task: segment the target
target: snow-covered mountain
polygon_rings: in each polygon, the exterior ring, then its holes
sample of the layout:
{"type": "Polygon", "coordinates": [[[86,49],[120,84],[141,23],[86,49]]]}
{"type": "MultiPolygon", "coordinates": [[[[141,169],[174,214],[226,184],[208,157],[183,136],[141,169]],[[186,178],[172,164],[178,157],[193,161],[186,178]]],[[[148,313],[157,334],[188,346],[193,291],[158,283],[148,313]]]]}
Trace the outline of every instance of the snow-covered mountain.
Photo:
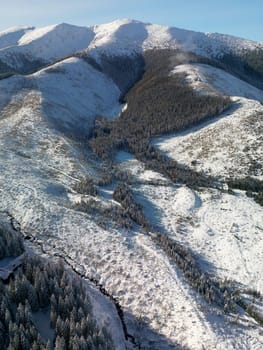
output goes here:
{"type": "Polygon", "coordinates": [[[1,32],[0,33],[0,49],[3,49],[17,45],[18,45],[20,38],[22,37],[29,32],[35,29],[34,27],[14,27],[1,32]]]}
{"type": "Polygon", "coordinates": [[[67,265],[100,289],[93,295],[95,312],[108,323],[116,349],[180,349],[261,350],[263,345],[262,324],[263,225],[262,192],[262,141],[263,91],[258,87],[262,81],[260,59],[263,47],[261,43],[219,34],[207,34],[124,19],[88,28],[62,24],[37,29],[29,27],[10,29],[0,34],[0,121],[0,211],[11,218],[12,226],[30,240],[29,248],[39,253],[63,258],[67,265]],[[101,290],[112,298],[100,305],[101,290]]]}
{"type": "Polygon", "coordinates": [[[248,40],[225,35],[208,33],[207,34],[170,27],[144,23],[132,20],[124,19],[105,24],[92,27],[80,27],[62,23],[62,24],[50,26],[42,28],[20,28],[14,29],[0,33],[0,60],[16,70],[22,69],[23,57],[31,61],[51,62],[69,55],[81,50],[95,51],[99,50],[109,55],[126,54],[151,49],[173,48],[192,52],[209,57],[219,57],[224,53],[239,53],[240,51],[253,50],[257,48],[262,48],[262,44],[248,40]]]}

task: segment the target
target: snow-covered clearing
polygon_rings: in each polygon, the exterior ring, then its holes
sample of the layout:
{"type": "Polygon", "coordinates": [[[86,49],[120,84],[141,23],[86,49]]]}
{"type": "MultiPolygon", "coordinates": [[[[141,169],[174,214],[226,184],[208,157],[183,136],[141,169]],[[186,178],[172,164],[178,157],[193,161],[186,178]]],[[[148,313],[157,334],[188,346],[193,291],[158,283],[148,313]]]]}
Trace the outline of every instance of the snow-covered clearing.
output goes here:
{"type": "Polygon", "coordinates": [[[53,330],[50,326],[50,309],[46,310],[45,310],[34,312],[32,314],[33,322],[41,335],[44,340],[47,341],[49,340],[51,344],[52,344],[54,337],[55,334],[54,329],[53,330]]]}

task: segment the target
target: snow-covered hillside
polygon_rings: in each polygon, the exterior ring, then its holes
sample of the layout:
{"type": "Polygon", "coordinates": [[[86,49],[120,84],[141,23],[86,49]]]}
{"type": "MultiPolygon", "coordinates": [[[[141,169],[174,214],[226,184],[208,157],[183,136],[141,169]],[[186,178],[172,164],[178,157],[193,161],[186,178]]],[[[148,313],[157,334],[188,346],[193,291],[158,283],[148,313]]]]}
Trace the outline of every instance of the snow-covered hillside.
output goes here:
{"type": "Polygon", "coordinates": [[[234,98],[235,103],[230,111],[226,112],[219,118],[208,121],[179,133],[172,135],[156,139],[154,143],[158,148],[164,152],[170,157],[178,161],[179,163],[184,164],[197,171],[203,171],[208,174],[221,178],[252,176],[256,175],[262,177],[262,156],[263,152],[262,145],[263,107],[259,102],[242,98],[234,98]]]}
{"type": "Polygon", "coordinates": [[[41,70],[34,74],[23,77],[14,77],[0,82],[3,93],[0,99],[0,105],[5,105],[12,95],[15,97],[6,106],[4,111],[5,115],[10,114],[23,103],[23,97],[19,96],[26,96],[34,91],[39,97],[29,108],[41,108],[45,114],[48,122],[52,122],[60,130],[82,133],[87,133],[93,124],[94,117],[99,114],[111,117],[113,112],[117,114],[121,107],[118,102],[120,94],[119,90],[113,82],[103,74],[82,60],[75,58],[69,58],[50,67],[41,70]]]}
{"type": "Polygon", "coordinates": [[[263,103],[263,91],[237,78],[221,69],[216,68],[205,64],[183,64],[175,67],[171,74],[183,73],[186,74],[185,82],[192,87],[197,91],[204,92],[205,95],[210,91],[216,90],[217,91],[230,96],[236,96],[257,100],[263,103]]]}
{"type": "Polygon", "coordinates": [[[220,116],[176,134],[156,139],[153,143],[161,150],[165,152],[168,156],[189,167],[195,170],[204,172],[220,178],[237,177],[252,175],[262,176],[262,157],[263,153],[262,142],[263,114],[263,106],[259,101],[263,102],[263,92],[260,90],[246,83],[219,69],[209,66],[201,64],[185,64],[175,67],[171,74],[177,74],[182,73],[186,74],[185,83],[193,87],[197,93],[208,94],[212,94],[216,91],[232,96],[233,104],[231,108],[220,116]]]}
{"type": "Polygon", "coordinates": [[[141,52],[142,50],[172,48],[191,52],[209,57],[218,57],[227,53],[237,53],[262,47],[262,43],[259,43],[239,38],[218,34],[208,34],[159,25],[152,24],[126,19],[122,19],[113,22],[92,27],[80,27],[62,23],[60,24],[31,30],[27,29],[17,30],[13,32],[11,38],[9,32],[0,33],[0,45],[3,49],[0,52],[0,59],[14,69],[20,69],[25,57],[30,61],[39,60],[46,62],[50,62],[71,55],[75,52],[82,50],[87,50],[94,55],[100,51],[109,55],[130,54],[136,52],[141,52]],[[10,45],[13,47],[5,47],[7,34],[10,39],[10,45]]]}
{"type": "MultiPolygon", "coordinates": [[[[30,241],[31,249],[60,257],[80,274],[109,295],[118,303],[117,313],[111,302],[101,304],[100,290],[91,290],[94,311],[99,322],[105,321],[111,330],[117,349],[204,350],[261,350],[263,346],[262,326],[254,316],[236,303],[236,309],[225,313],[224,306],[208,302],[183,271],[156,240],[157,232],[188,248],[203,273],[218,284],[229,282],[238,294],[255,293],[256,297],[245,297],[252,309],[263,310],[262,301],[263,285],[261,277],[263,273],[263,209],[242,191],[227,192],[220,189],[191,187],[172,181],[162,169],[163,164],[152,168],[144,155],[138,158],[127,152],[127,146],[121,138],[111,160],[99,160],[91,150],[89,140],[90,132],[101,133],[108,148],[112,147],[106,136],[113,133],[103,117],[94,123],[96,116],[103,116],[111,120],[118,117],[123,106],[120,102],[123,98],[115,76],[122,73],[122,80],[132,80],[137,73],[130,61],[107,60],[108,56],[123,54],[131,56],[146,49],[178,48],[209,56],[254,49],[263,44],[218,34],[206,34],[124,19],[88,28],[62,24],[38,29],[28,28],[14,29],[0,34],[0,60],[15,68],[37,61],[32,74],[14,75],[0,81],[0,211],[8,214],[12,221],[30,241]],[[136,203],[150,223],[150,229],[138,223],[117,200],[113,190],[121,183],[128,184],[136,203]],[[78,189],[88,178],[96,189],[92,194],[78,189]],[[102,314],[106,307],[113,320],[102,314]],[[119,326],[127,333],[124,341],[123,332],[118,332],[119,326]],[[82,55],[71,57],[78,51],[83,51],[82,55]],[[127,219],[131,226],[118,219],[127,219]],[[92,129],[101,123],[102,129],[92,129]]],[[[182,64],[171,70],[166,80],[183,73],[186,79],[180,83],[189,85],[195,94],[208,95],[218,93],[230,95],[233,103],[225,113],[196,126],[169,136],[163,136],[151,141],[159,150],[195,172],[203,172],[223,181],[226,177],[262,176],[262,140],[263,92],[222,70],[203,64],[182,64]]]]}
{"type": "Polygon", "coordinates": [[[33,27],[14,27],[0,32],[0,50],[11,46],[18,45],[18,43],[21,37],[22,37],[27,33],[33,30],[35,28],[33,27]]]}
{"type": "Polygon", "coordinates": [[[58,59],[71,55],[74,53],[87,47],[91,41],[94,35],[93,31],[91,29],[84,27],[80,27],[62,23],[62,24],[45,27],[28,31],[24,35],[19,38],[17,45],[0,50],[0,59],[9,66],[15,69],[22,68],[25,59],[32,61],[39,60],[46,63],[53,62],[58,59]]]}

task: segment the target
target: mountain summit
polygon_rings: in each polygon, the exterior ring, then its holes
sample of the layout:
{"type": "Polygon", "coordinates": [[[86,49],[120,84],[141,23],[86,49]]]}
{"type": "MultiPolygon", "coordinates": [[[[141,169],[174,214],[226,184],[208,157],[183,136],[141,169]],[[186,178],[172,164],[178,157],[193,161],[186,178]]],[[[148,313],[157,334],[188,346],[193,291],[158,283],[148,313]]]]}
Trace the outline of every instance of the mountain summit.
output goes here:
{"type": "Polygon", "coordinates": [[[70,55],[77,51],[86,50],[101,50],[108,54],[130,54],[133,52],[139,52],[151,49],[162,49],[167,48],[193,52],[208,57],[219,57],[226,53],[237,54],[243,51],[259,49],[263,47],[261,43],[251,41],[231,36],[209,33],[208,34],[164,26],[145,23],[133,20],[121,19],[110,23],[88,27],[81,27],[63,23],[41,28],[19,28],[6,31],[0,33],[0,60],[14,69],[21,69],[23,57],[32,61],[37,60],[48,62],[70,55]]]}

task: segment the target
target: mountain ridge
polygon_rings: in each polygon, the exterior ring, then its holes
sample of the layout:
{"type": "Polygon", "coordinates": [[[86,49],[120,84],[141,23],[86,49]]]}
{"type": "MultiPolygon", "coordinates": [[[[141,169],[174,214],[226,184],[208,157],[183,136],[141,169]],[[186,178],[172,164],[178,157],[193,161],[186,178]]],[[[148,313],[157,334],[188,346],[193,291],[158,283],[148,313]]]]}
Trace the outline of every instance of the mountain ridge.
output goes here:
{"type": "MultiPolygon", "coordinates": [[[[11,48],[2,48],[0,52],[0,58],[5,60],[4,55],[5,51],[12,51],[16,48],[22,52],[37,42],[39,51],[33,54],[38,58],[46,59],[48,61],[54,57],[58,58],[78,50],[86,50],[101,47],[107,50],[107,45],[111,45],[115,44],[114,49],[123,50],[127,53],[130,50],[143,50],[155,48],[167,48],[182,49],[188,51],[194,50],[195,54],[204,54],[210,57],[217,56],[222,49],[233,52],[238,50],[238,46],[243,46],[242,49],[248,50],[252,50],[263,47],[263,43],[253,41],[223,34],[198,32],[171,27],[146,23],[134,20],[123,19],[104,24],[89,27],[72,25],[64,23],[33,29],[28,28],[24,34],[19,39],[17,45],[11,48]],[[59,45],[60,40],[64,41],[64,46],[67,46],[67,52],[58,53],[53,46],[59,45]],[[45,51],[45,47],[53,51],[53,55],[45,51]],[[69,39],[74,38],[73,42],[69,39]]],[[[18,29],[17,35],[22,30],[18,29]]]]}

